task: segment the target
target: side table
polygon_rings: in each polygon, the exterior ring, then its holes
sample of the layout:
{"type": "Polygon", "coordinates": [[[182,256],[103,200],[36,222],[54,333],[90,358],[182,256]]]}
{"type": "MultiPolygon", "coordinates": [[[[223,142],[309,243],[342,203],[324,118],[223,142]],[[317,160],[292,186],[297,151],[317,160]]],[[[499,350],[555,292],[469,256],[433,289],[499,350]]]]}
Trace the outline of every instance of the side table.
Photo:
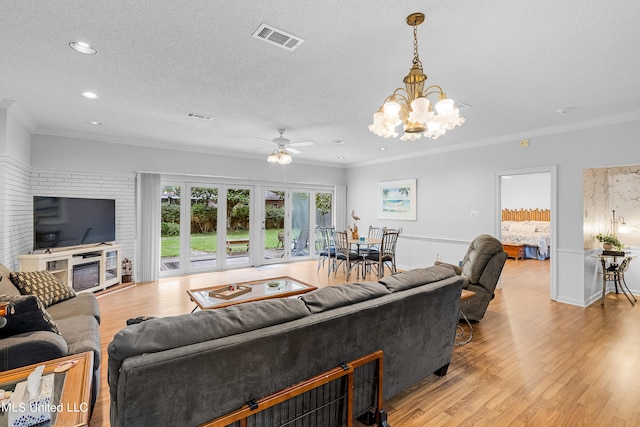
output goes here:
{"type": "MultiPolygon", "coordinates": [[[[12,391],[17,383],[24,381],[39,365],[45,365],[43,375],[54,373],[55,368],[69,362],[75,364],[65,371],[55,373],[53,398],[51,402],[52,412],[51,425],[80,427],[88,426],[91,413],[90,407],[93,366],[93,352],[88,352],[82,353],[14,369],[0,373],[0,388],[12,391]]],[[[6,411],[1,415],[6,418],[6,411]]],[[[6,410],[13,410],[9,406],[6,410]]],[[[20,410],[19,406],[16,410],[20,410]]]]}
{"type": "MultiPolygon", "coordinates": [[[[467,344],[472,340],[473,336],[473,329],[471,323],[467,318],[461,308],[459,312],[462,318],[466,323],[469,328],[469,336],[466,340],[462,341],[456,340],[454,343],[460,346],[467,344]]],[[[475,292],[463,288],[461,295],[461,302],[469,299],[475,296],[475,292]]],[[[458,324],[457,328],[456,337],[462,337],[464,334],[464,328],[458,324]]]]}

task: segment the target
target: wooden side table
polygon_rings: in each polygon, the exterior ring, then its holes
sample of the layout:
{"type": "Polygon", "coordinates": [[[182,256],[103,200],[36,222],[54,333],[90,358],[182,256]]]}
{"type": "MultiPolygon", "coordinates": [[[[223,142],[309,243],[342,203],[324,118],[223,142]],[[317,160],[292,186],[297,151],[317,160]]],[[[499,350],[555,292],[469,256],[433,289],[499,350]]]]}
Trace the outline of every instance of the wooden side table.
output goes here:
{"type": "Polygon", "coordinates": [[[63,382],[59,400],[51,402],[52,408],[55,404],[55,412],[52,412],[52,420],[51,425],[80,427],[88,426],[91,412],[90,404],[93,367],[93,352],[86,352],[44,362],[18,368],[0,373],[0,388],[7,390],[13,390],[16,384],[24,380],[40,365],[45,365],[43,375],[54,373],[56,368],[68,362],[76,363],[66,371],[55,373],[56,377],[55,382],[59,380],[63,382]]]}
{"type": "Polygon", "coordinates": [[[503,248],[504,250],[507,254],[509,258],[513,258],[516,260],[525,258],[524,257],[524,245],[522,244],[503,244],[503,248]]]}

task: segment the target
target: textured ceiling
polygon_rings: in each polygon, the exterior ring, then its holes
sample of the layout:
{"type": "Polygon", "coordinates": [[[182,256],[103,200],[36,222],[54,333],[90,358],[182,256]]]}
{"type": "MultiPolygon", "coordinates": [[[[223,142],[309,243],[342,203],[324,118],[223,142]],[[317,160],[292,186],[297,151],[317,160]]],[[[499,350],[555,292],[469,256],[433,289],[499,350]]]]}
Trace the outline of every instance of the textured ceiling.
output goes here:
{"type": "Polygon", "coordinates": [[[261,139],[275,139],[278,127],[287,129],[284,135],[293,141],[313,141],[315,145],[302,147],[293,161],[352,165],[405,156],[418,152],[529,138],[563,129],[640,117],[640,50],[637,46],[640,35],[640,1],[628,0],[610,2],[531,0],[350,2],[331,0],[308,2],[278,0],[233,2],[156,0],[116,1],[45,1],[3,0],[0,15],[0,99],[16,101],[33,121],[35,133],[197,151],[265,157],[272,147],[261,139]],[[468,121],[439,139],[410,142],[380,138],[367,131],[373,115],[385,97],[401,84],[412,60],[412,30],[404,21],[411,12],[425,12],[427,21],[418,28],[419,52],[430,83],[442,85],[449,96],[472,107],[461,111],[468,121]],[[291,52],[255,39],[251,35],[263,22],[304,39],[304,43],[291,52]],[[89,42],[99,50],[97,56],[80,55],[66,45],[75,39],[89,42]],[[187,111],[212,116],[209,122],[186,117],[187,111]],[[92,101],[79,95],[88,89],[101,97],[92,101]],[[102,127],[87,124],[90,120],[102,122],[102,127]],[[348,141],[340,146],[332,140],[348,141]]]}

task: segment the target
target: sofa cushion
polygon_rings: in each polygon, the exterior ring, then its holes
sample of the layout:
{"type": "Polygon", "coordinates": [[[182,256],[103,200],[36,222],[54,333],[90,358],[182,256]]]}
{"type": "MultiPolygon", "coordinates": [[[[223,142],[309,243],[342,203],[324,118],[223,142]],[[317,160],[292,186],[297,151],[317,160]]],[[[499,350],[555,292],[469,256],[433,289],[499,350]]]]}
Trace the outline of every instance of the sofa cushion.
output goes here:
{"type": "Polygon", "coordinates": [[[120,361],[139,354],[156,352],[190,345],[283,323],[301,318],[311,314],[302,300],[296,299],[282,298],[259,301],[212,310],[204,310],[189,314],[151,319],[141,323],[128,326],[118,332],[109,346],[109,356],[120,361]]]}
{"type": "Polygon", "coordinates": [[[10,270],[4,265],[0,264],[0,295],[21,295],[20,292],[10,280],[10,270]]]}
{"type": "Polygon", "coordinates": [[[7,323],[4,327],[0,328],[0,338],[4,338],[18,334],[36,331],[50,331],[59,334],[59,330],[55,322],[47,312],[39,298],[32,295],[21,295],[17,296],[9,295],[0,295],[0,301],[7,301],[13,303],[13,308],[10,314],[6,316],[7,323]]]}
{"type": "Polygon", "coordinates": [[[10,270],[10,269],[2,264],[0,264],[0,281],[2,281],[4,277],[5,278],[8,280],[9,275],[11,271],[10,270]]]}
{"type": "Polygon", "coordinates": [[[11,272],[10,275],[11,280],[23,295],[34,295],[38,296],[46,308],[53,304],[66,300],[75,296],[75,292],[68,286],[64,284],[48,271],[19,272],[11,272]]]}
{"type": "Polygon", "coordinates": [[[341,285],[327,287],[304,294],[300,298],[312,313],[317,313],[336,308],[379,297],[391,293],[386,287],[378,283],[372,282],[367,282],[363,283],[349,283],[341,285]]]}
{"type": "Polygon", "coordinates": [[[52,318],[56,320],[86,316],[93,316],[99,324],[101,320],[99,306],[96,298],[93,293],[79,293],[74,297],[50,306],[46,308],[52,318]]]}
{"type": "Polygon", "coordinates": [[[453,270],[444,266],[437,265],[429,267],[410,270],[405,272],[397,273],[379,280],[379,282],[387,287],[391,292],[395,292],[404,290],[445,279],[454,276],[455,274],[453,270]]]}
{"type": "Polygon", "coordinates": [[[83,316],[64,319],[57,321],[58,327],[61,335],[67,343],[69,354],[77,354],[88,351],[93,351],[94,357],[94,370],[98,368],[100,364],[101,354],[99,325],[96,319],[92,316],[83,316]]]}

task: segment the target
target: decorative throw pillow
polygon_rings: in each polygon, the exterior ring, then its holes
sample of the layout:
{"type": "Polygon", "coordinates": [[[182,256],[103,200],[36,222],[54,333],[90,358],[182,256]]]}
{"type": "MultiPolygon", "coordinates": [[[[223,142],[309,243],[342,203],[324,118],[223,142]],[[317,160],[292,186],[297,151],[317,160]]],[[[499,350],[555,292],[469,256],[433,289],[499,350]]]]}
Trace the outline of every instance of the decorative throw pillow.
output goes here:
{"type": "Polygon", "coordinates": [[[53,304],[72,298],[76,296],[75,292],[69,287],[64,284],[48,271],[35,271],[31,272],[10,272],[10,279],[23,295],[36,295],[42,302],[45,308],[53,304]]]}
{"type": "Polygon", "coordinates": [[[4,338],[22,333],[36,331],[49,331],[58,334],[60,333],[56,324],[44,307],[39,298],[33,295],[22,295],[18,296],[10,295],[0,295],[0,301],[5,301],[13,303],[13,309],[5,317],[7,321],[6,325],[0,329],[0,338],[4,338]]]}

